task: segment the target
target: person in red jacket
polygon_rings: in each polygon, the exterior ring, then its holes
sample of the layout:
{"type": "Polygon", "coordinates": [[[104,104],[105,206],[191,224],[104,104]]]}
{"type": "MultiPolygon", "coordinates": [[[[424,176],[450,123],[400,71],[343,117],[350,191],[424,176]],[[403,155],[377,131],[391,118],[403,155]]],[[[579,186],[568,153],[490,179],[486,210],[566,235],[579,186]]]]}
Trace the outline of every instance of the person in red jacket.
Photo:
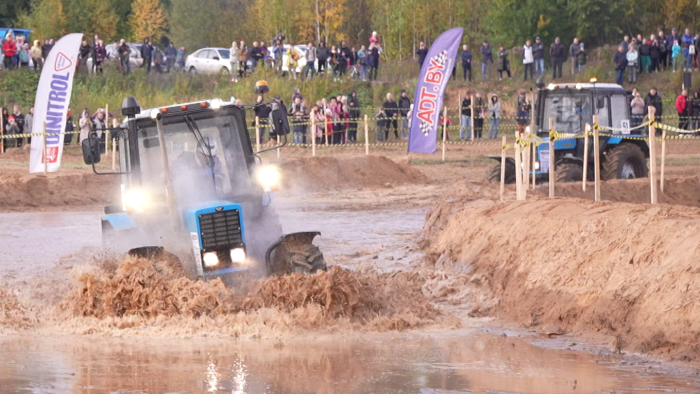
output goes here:
{"type": "Polygon", "coordinates": [[[13,68],[13,60],[17,49],[13,38],[11,34],[8,34],[3,45],[3,52],[4,58],[3,60],[4,68],[9,70],[13,68]]]}
{"type": "Polygon", "coordinates": [[[681,95],[678,96],[676,100],[676,108],[679,118],[679,129],[689,130],[690,123],[688,118],[691,116],[692,112],[688,98],[688,93],[687,89],[683,89],[681,95]]]}

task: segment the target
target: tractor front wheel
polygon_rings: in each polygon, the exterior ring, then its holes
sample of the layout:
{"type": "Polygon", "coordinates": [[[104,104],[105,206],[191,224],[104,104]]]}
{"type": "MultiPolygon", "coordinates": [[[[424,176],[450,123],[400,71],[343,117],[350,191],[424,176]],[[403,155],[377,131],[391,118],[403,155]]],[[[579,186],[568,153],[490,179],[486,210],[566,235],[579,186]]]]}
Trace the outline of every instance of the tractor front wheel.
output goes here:
{"type": "Polygon", "coordinates": [[[583,171],[581,165],[574,163],[561,163],[556,166],[556,182],[572,182],[581,181],[583,176],[583,171]]]}
{"type": "MultiPolygon", "coordinates": [[[[505,176],[505,184],[514,184],[516,180],[515,177],[515,167],[514,163],[510,161],[506,161],[505,176]]],[[[500,162],[491,169],[487,175],[488,182],[495,183],[500,183],[501,177],[501,164],[500,162]]]]}

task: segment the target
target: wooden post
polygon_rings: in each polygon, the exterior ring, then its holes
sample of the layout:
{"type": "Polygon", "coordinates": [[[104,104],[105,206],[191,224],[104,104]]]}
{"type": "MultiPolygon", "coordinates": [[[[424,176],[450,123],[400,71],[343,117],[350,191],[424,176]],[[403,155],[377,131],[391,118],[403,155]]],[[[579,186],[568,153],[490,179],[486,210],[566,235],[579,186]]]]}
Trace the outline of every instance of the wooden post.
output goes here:
{"type": "Polygon", "coordinates": [[[536,188],[536,171],[535,166],[537,154],[537,146],[533,145],[532,146],[532,155],[531,159],[532,179],[532,183],[531,187],[534,191],[536,188]]]}
{"type": "MultiPolygon", "coordinates": [[[[111,137],[111,132],[107,131],[104,131],[105,135],[105,157],[108,157],[109,153],[109,145],[111,137]]],[[[109,128],[109,107],[107,102],[105,105],[105,128],[109,128]]]]}
{"type": "Polygon", "coordinates": [[[549,139],[549,198],[554,198],[555,192],[555,158],[554,139],[551,135],[551,131],[554,130],[555,124],[555,120],[552,116],[549,119],[550,141],[549,139]]]}
{"type": "Polygon", "coordinates": [[[281,152],[280,154],[280,152],[281,150],[279,146],[280,144],[280,137],[281,136],[277,135],[277,147],[276,151],[277,157],[279,160],[281,152]]]}
{"type": "Polygon", "coordinates": [[[530,172],[529,168],[530,158],[530,152],[529,133],[524,133],[527,144],[521,152],[522,156],[522,168],[523,178],[521,188],[522,200],[526,200],[529,183],[529,176],[530,172]]]}
{"type": "Polygon", "coordinates": [[[470,99],[471,107],[471,112],[470,110],[471,115],[471,119],[470,136],[470,140],[473,141],[474,139],[474,115],[475,117],[474,110],[475,112],[474,105],[474,95],[471,95],[470,99]]]}
{"type": "MultiPolygon", "coordinates": [[[[118,138],[114,138],[113,140],[112,138],[112,171],[116,171],[116,158],[117,146],[118,138]]],[[[113,128],[117,128],[119,122],[115,119],[113,119],[113,128]]],[[[173,144],[171,141],[171,152],[174,151],[173,144]]]]}
{"type": "Polygon", "coordinates": [[[44,150],[44,175],[47,175],[48,169],[48,151],[47,144],[46,125],[46,121],[43,121],[42,130],[43,134],[44,150]]]}
{"type": "Polygon", "coordinates": [[[506,136],[502,136],[502,146],[501,163],[501,167],[500,190],[500,200],[504,202],[505,182],[506,160],[506,146],[507,140],[506,136]]]}
{"type": "Polygon", "coordinates": [[[314,113],[312,110],[311,115],[311,131],[309,134],[311,138],[312,152],[312,157],[315,157],[316,153],[316,137],[317,133],[316,124],[315,122],[317,113],[314,113]]]}
{"type": "Polygon", "coordinates": [[[594,125],[593,126],[594,136],[593,134],[594,142],[594,201],[598,202],[601,200],[600,193],[600,160],[599,133],[598,124],[599,120],[598,115],[594,115],[593,118],[594,125]]]}
{"type": "Polygon", "coordinates": [[[522,198],[522,154],[520,144],[520,137],[518,132],[516,130],[515,137],[515,164],[516,186],[516,200],[520,201],[522,198]]]}
{"type": "Polygon", "coordinates": [[[325,145],[327,146],[329,145],[327,129],[328,124],[328,120],[324,113],[324,125],[323,134],[325,137],[325,145]]]}
{"type": "Polygon", "coordinates": [[[651,204],[657,204],[656,174],[656,140],[655,133],[656,135],[656,130],[653,124],[655,115],[655,109],[652,105],[648,107],[649,120],[650,124],[649,129],[649,175],[651,191],[650,198],[651,196],[651,204]]]}
{"type": "Polygon", "coordinates": [[[457,110],[458,108],[457,119],[459,120],[460,128],[460,140],[461,138],[461,131],[462,127],[461,118],[462,115],[461,114],[462,107],[461,106],[461,92],[459,92],[458,95],[458,101],[457,110]]]}
{"type": "Polygon", "coordinates": [[[256,152],[259,152],[260,150],[260,143],[261,145],[260,136],[260,131],[259,118],[257,115],[255,118],[255,132],[256,148],[256,152]]]}
{"type": "Polygon", "coordinates": [[[666,131],[667,130],[663,129],[662,134],[661,157],[660,181],[660,188],[662,194],[664,191],[665,167],[666,149],[666,131]]]}
{"type": "Polygon", "coordinates": [[[445,107],[443,113],[443,128],[442,149],[442,161],[445,161],[446,149],[446,142],[448,130],[447,129],[447,107],[445,107]]]}
{"type": "Polygon", "coordinates": [[[369,137],[368,120],[368,116],[366,113],[364,117],[365,125],[365,151],[366,155],[369,155],[369,137]]]}
{"type": "Polygon", "coordinates": [[[536,130],[535,120],[535,116],[533,116],[533,113],[535,109],[535,93],[531,91],[530,97],[531,95],[531,100],[530,105],[531,107],[529,112],[531,120],[530,121],[530,125],[532,130],[536,130]]]}
{"type": "Polygon", "coordinates": [[[588,161],[589,155],[589,142],[590,124],[586,124],[584,134],[584,150],[582,174],[582,191],[585,192],[587,184],[588,161]]]}

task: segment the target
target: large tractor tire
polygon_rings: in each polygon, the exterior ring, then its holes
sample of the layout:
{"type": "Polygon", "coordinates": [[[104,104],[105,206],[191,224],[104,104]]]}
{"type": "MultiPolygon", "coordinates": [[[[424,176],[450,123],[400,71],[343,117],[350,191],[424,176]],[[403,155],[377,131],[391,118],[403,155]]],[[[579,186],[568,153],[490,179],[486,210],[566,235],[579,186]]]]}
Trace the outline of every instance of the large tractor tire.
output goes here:
{"type": "Polygon", "coordinates": [[[321,270],[327,269],[323,254],[318,247],[312,243],[314,238],[321,233],[317,232],[303,232],[285,235],[269,249],[266,258],[266,263],[268,270],[268,275],[281,275],[293,273],[315,273],[321,270]]]}
{"type": "Polygon", "coordinates": [[[617,179],[628,179],[643,178],[648,176],[648,172],[645,155],[640,147],[634,144],[628,143],[622,143],[606,153],[606,160],[603,165],[602,174],[602,179],[606,180],[617,179]]]}
{"type": "MultiPolygon", "coordinates": [[[[515,175],[515,166],[511,161],[506,161],[505,178],[505,184],[513,184],[516,182],[515,175]]],[[[500,183],[501,177],[501,164],[500,162],[491,169],[487,175],[487,180],[492,183],[500,183]]]]}
{"type": "Polygon", "coordinates": [[[583,176],[583,170],[581,166],[575,163],[568,163],[561,163],[556,166],[556,174],[555,172],[557,182],[574,182],[581,181],[583,176]]]}

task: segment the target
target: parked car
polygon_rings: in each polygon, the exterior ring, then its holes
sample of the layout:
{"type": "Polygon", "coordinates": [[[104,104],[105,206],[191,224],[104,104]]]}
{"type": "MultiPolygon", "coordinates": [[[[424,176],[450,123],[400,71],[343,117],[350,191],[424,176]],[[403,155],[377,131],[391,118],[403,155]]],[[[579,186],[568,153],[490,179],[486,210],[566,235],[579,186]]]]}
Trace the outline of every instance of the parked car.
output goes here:
{"type": "Polygon", "coordinates": [[[204,73],[208,74],[219,73],[231,74],[232,72],[230,60],[230,50],[225,48],[203,48],[187,56],[185,64],[185,70],[193,74],[200,73],[204,73]]]}

